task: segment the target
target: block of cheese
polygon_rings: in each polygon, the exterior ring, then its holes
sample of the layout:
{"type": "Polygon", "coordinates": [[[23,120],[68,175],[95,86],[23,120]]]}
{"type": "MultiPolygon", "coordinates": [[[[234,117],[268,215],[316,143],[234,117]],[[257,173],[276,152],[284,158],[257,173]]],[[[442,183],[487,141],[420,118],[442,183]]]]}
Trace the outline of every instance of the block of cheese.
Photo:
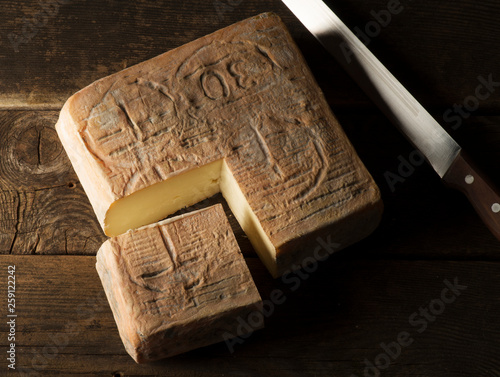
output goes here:
{"type": "Polygon", "coordinates": [[[328,237],[343,248],[371,234],[380,221],[382,207],[379,190],[360,160],[334,116],[299,50],[278,16],[267,13],[240,22],[98,81],[73,95],[63,107],[56,129],[106,234],[112,236],[157,221],[178,210],[221,192],[257,252],[272,274],[278,276],[288,269],[300,264],[312,252],[319,237],[328,237]]]}
{"type": "Polygon", "coordinates": [[[113,313],[122,340],[128,353],[139,363],[159,359],[225,340],[230,336],[243,336],[251,330],[255,330],[263,326],[262,302],[221,205],[217,205],[130,231],[110,239],[103,244],[97,255],[97,269],[113,313]],[[249,315],[262,321],[251,320],[252,326],[241,326],[242,321],[249,323],[247,319],[249,315]]]}

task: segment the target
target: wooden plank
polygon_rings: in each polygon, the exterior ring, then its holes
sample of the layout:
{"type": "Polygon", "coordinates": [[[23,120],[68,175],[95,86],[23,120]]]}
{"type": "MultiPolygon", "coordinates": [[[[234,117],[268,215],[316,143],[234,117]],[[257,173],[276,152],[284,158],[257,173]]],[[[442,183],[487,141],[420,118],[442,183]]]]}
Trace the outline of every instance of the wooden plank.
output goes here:
{"type": "MultiPolygon", "coordinates": [[[[402,261],[349,261],[335,255],[319,266],[282,280],[273,281],[257,259],[246,259],[263,298],[268,300],[272,291],[281,289],[284,302],[269,306],[265,329],[258,331],[245,341],[234,345],[234,354],[224,342],[149,365],[137,365],[124,351],[94,267],[95,258],[90,256],[0,256],[0,280],[7,282],[7,265],[16,265],[16,366],[29,368],[33,375],[59,375],[108,376],[118,373],[125,376],[212,376],[224,374],[234,376],[363,376],[366,363],[380,363],[383,376],[447,376],[498,375],[500,371],[498,359],[500,327],[497,314],[500,309],[500,302],[497,288],[500,283],[498,262],[402,261]],[[393,343],[406,337],[411,344],[399,348],[393,343]],[[386,352],[382,343],[390,348],[386,352]]],[[[6,350],[8,325],[0,328],[1,349],[6,350]]],[[[5,302],[0,311],[5,319],[7,308],[5,302]]],[[[4,358],[0,368],[6,370],[7,362],[4,358]]],[[[7,286],[0,291],[6,296],[7,286]]]]}
{"type": "Polygon", "coordinates": [[[9,254],[94,254],[105,238],[100,229],[87,198],[55,132],[54,125],[57,119],[57,112],[38,112],[12,111],[0,113],[0,161],[0,217],[0,253],[9,254]]]}
{"type": "MultiPolygon", "coordinates": [[[[272,281],[257,259],[246,258],[264,300],[278,287],[287,297],[266,320],[266,329],[256,333],[230,353],[224,342],[150,365],[137,366],[125,352],[94,268],[94,254],[105,238],[53,130],[58,111],[0,111],[0,254],[85,254],[89,256],[0,255],[0,280],[7,283],[7,265],[17,265],[17,365],[32,369],[31,375],[135,376],[352,376],[376,375],[373,369],[365,371],[366,363],[384,362],[387,354],[381,344],[392,344],[405,331],[414,339],[380,374],[386,376],[456,376],[499,375],[498,266],[500,244],[493,238],[461,195],[445,189],[429,167],[420,164],[400,175],[401,158],[408,160],[414,150],[375,109],[337,64],[279,1],[251,0],[128,2],[98,2],[60,0],[57,9],[47,1],[3,1],[0,19],[0,109],[59,109],[69,95],[99,78],[152,57],[239,20],[268,10],[280,14],[291,30],[340,121],[383,192],[386,209],[383,222],[374,235],[323,262],[317,271],[285,281],[272,281]],[[446,280],[454,282],[469,286],[433,320],[423,322],[419,310],[440,297],[446,280]],[[403,178],[392,187],[387,181],[387,171],[403,178]],[[14,34],[26,39],[15,48],[14,34]],[[420,323],[409,323],[413,313],[417,313],[420,323]],[[39,27],[30,26],[36,16],[39,27]],[[467,259],[455,263],[443,259],[467,259]]],[[[481,116],[477,114],[499,114],[500,99],[496,85],[475,106],[481,77],[500,81],[495,46],[499,45],[498,23],[500,4],[492,0],[476,3],[465,0],[441,3],[429,0],[415,2],[401,1],[403,9],[369,38],[369,47],[472,155],[499,186],[499,116],[481,116]],[[457,117],[455,106],[466,102],[474,108],[457,117]]],[[[387,0],[326,1],[351,28],[365,29],[388,8],[387,0]]],[[[225,206],[239,244],[247,256],[253,256],[252,248],[225,206]]],[[[8,324],[0,327],[1,349],[6,351],[8,324]]],[[[218,196],[197,205],[196,209],[223,200],[218,196]]],[[[4,358],[0,366],[2,376],[8,365],[4,358]]],[[[6,305],[0,311],[6,319],[6,305]]],[[[7,299],[7,286],[1,290],[7,299]]],[[[440,311],[439,301],[432,309],[440,311]]]]}
{"type": "MultiPolygon", "coordinates": [[[[165,0],[152,3],[144,0],[124,3],[109,0],[100,2],[56,0],[41,3],[33,0],[3,1],[0,19],[0,108],[31,108],[58,109],[71,94],[99,78],[145,60],[242,19],[267,11],[273,11],[282,16],[306,57],[331,103],[340,106],[365,106],[370,104],[343,71],[321,47],[281,2],[261,0],[219,0],[204,2],[193,0],[174,2],[165,0]]],[[[475,94],[479,76],[493,74],[495,80],[500,80],[494,47],[500,43],[500,34],[496,32],[500,8],[500,4],[493,0],[482,1],[480,5],[468,0],[458,0],[437,5],[431,0],[415,2],[401,1],[400,11],[389,18],[381,18],[388,5],[387,0],[342,0],[328,3],[352,29],[357,27],[369,36],[363,38],[378,56],[394,73],[425,105],[446,107],[461,103],[469,96],[475,94]]],[[[481,101],[481,109],[494,111],[500,109],[500,98],[496,92],[481,101]]]]}

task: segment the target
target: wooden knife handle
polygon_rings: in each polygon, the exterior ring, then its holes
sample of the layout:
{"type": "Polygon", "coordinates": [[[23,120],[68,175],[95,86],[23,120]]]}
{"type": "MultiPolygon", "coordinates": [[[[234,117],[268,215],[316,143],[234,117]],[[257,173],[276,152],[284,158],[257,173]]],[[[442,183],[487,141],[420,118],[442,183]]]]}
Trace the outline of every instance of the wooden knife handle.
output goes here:
{"type": "Polygon", "coordinates": [[[474,166],[466,155],[461,150],[443,178],[443,180],[448,186],[459,190],[465,194],[483,221],[494,235],[500,240],[500,196],[499,192],[474,166]]]}

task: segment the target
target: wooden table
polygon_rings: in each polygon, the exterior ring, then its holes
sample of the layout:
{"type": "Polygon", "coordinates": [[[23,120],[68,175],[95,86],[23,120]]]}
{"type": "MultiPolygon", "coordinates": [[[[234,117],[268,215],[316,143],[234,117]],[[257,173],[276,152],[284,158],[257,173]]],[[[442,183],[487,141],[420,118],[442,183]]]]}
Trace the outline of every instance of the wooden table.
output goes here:
{"type": "MultiPolygon", "coordinates": [[[[0,268],[2,286],[0,341],[3,356],[0,360],[0,375],[9,375],[9,343],[15,343],[16,370],[28,376],[350,376],[500,376],[500,244],[480,221],[464,197],[444,187],[428,165],[422,164],[404,138],[399,134],[279,0],[152,1],[3,0],[0,29],[0,268]],[[265,11],[274,11],[283,18],[309,63],[330,104],[383,193],[385,213],[381,226],[371,237],[323,261],[318,268],[286,280],[271,280],[233,219],[234,229],[264,300],[274,289],[282,290],[286,299],[266,317],[266,327],[230,350],[224,342],[150,365],[136,365],[124,350],[94,267],[96,251],[105,238],[53,128],[60,108],[69,95],[97,79],[147,59],[237,21],[265,11]],[[8,266],[15,266],[15,342],[8,339],[12,327],[7,322],[8,266]]],[[[498,61],[500,2],[461,0],[450,2],[396,0],[337,0],[328,3],[350,27],[363,32],[370,48],[463,146],[495,183],[500,185],[500,66],[498,61]],[[386,9],[396,5],[399,12],[388,19],[386,9]],[[489,89],[481,82],[490,81],[489,89]]],[[[206,203],[222,201],[219,195],[206,203]]]]}

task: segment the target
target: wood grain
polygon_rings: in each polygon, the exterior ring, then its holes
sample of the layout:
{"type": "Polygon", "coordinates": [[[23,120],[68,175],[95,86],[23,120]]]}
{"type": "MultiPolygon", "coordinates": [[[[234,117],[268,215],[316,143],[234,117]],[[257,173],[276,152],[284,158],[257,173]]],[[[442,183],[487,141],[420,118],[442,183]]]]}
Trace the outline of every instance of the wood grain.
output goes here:
{"type": "MultiPolygon", "coordinates": [[[[45,11],[38,1],[30,0],[5,2],[0,17],[0,108],[59,108],[70,95],[97,79],[150,58],[242,19],[267,11],[273,11],[282,17],[300,46],[331,103],[344,106],[372,106],[335,62],[322,48],[280,1],[250,0],[217,0],[204,2],[190,0],[180,3],[167,0],[154,2],[145,0],[124,3],[111,0],[98,2],[84,1],[68,1],[51,11],[45,11]],[[32,27],[34,18],[39,27],[32,27]]],[[[500,4],[493,0],[482,1],[480,5],[467,0],[443,3],[438,6],[431,0],[417,2],[401,1],[404,10],[396,15],[369,40],[369,46],[398,79],[427,106],[447,107],[460,103],[475,91],[478,76],[492,73],[500,81],[495,47],[500,43],[500,35],[497,31],[497,20],[500,14],[500,4]]],[[[372,13],[387,9],[387,0],[342,0],[327,2],[351,28],[358,27],[362,30],[375,18],[372,13]]],[[[500,106],[498,93],[481,102],[481,109],[493,111],[500,106]]]]}
{"type": "MultiPolygon", "coordinates": [[[[23,109],[27,111],[0,111],[0,253],[86,254],[90,256],[0,255],[0,280],[6,282],[6,265],[18,265],[18,363],[24,366],[40,363],[39,375],[134,376],[363,376],[365,359],[372,362],[382,351],[380,344],[393,342],[401,331],[411,332],[415,339],[381,376],[500,376],[499,356],[498,288],[500,244],[483,225],[463,196],[445,188],[430,168],[420,164],[391,189],[384,175],[387,171],[397,174],[402,158],[408,159],[413,150],[280,1],[249,0],[179,1],[68,1],[45,20],[38,15],[39,28],[30,30],[27,24],[43,8],[37,0],[2,1],[0,29],[0,109],[23,109]],[[58,111],[68,96],[99,78],[145,60],[235,22],[265,11],[274,11],[284,19],[351,141],[381,188],[386,210],[381,226],[370,238],[335,255],[292,292],[290,284],[272,280],[256,258],[246,258],[263,299],[276,287],[285,291],[288,299],[274,311],[262,332],[256,332],[231,355],[223,343],[150,365],[137,366],[125,352],[97,276],[93,255],[104,239],[86,196],[51,131],[58,111]],[[408,321],[410,315],[441,295],[443,280],[456,278],[469,288],[419,335],[408,321]],[[23,27],[30,40],[14,50],[9,34],[23,35],[23,27]],[[54,342],[67,343],[50,359],[32,359],[49,352],[54,342]]],[[[500,184],[499,89],[476,105],[473,100],[481,76],[500,81],[498,58],[500,4],[494,0],[445,2],[400,0],[405,9],[369,41],[369,48],[435,116],[495,183],[500,184]],[[444,113],[469,98],[475,110],[446,122],[444,113]]],[[[387,9],[387,0],[326,0],[349,27],[363,29],[375,19],[372,13],[387,9]]],[[[254,255],[249,243],[225,205],[239,244],[247,256],[254,255]]],[[[6,325],[0,327],[0,349],[6,350],[6,325]]],[[[200,208],[222,200],[216,197],[196,205],[200,208]]]]}
{"type": "MultiPolygon", "coordinates": [[[[500,372],[500,365],[495,357],[500,350],[497,340],[500,335],[500,325],[496,317],[500,306],[499,300],[492,300],[500,283],[498,262],[400,261],[346,261],[336,255],[308,274],[306,281],[295,275],[284,281],[272,281],[258,260],[246,259],[263,298],[268,300],[271,290],[280,289],[286,299],[281,305],[275,305],[273,313],[266,320],[266,328],[255,333],[244,343],[235,345],[233,354],[221,343],[148,365],[138,365],[125,353],[94,266],[96,258],[89,256],[0,256],[0,277],[5,282],[7,265],[16,265],[17,292],[17,344],[18,366],[33,368],[32,361],[41,375],[63,375],[108,376],[118,372],[125,376],[211,376],[223,374],[233,376],[339,376],[364,375],[364,359],[374,362],[383,351],[380,343],[392,344],[403,331],[409,333],[414,341],[401,352],[382,373],[386,376],[436,376],[497,376],[500,372]],[[447,285],[446,280],[454,286],[468,286],[459,289],[454,301],[441,308],[438,301],[447,285]],[[421,308],[428,308],[432,300],[434,317],[424,323],[420,315],[414,316],[413,325],[409,318],[421,308]]],[[[0,332],[2,349],[6,344],[5,325],[0,332]]],[[[447,291],[447,299],[454,295],[447,291]]]]}
{"type": "Polygon", "coordinates": [[[100,229],[88,200],[55,133],[54,125],[57,119],[57,112],[2,111],[0,117],[0,192],[0,254],[95,254],[98,248],[105,238],[100,229]]]}

